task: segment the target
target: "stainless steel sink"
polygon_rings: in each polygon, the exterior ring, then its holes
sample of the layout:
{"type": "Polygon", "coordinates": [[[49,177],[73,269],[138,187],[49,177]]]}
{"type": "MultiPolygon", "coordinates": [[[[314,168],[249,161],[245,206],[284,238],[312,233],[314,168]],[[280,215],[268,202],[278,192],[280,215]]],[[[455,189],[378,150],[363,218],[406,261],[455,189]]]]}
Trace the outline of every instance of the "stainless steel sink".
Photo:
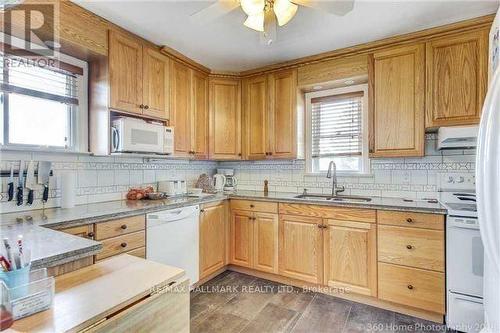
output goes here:
{"type": "Polygon", "coordinates": [[[348,196],[338,195],[334,197],[330,195],[314,194],[301,194],[294,197],[297,198],[301,199],[318,200],[323,201],[344,202],[369,202],[373,199],[367,197],[355,196],[348,196]]]}

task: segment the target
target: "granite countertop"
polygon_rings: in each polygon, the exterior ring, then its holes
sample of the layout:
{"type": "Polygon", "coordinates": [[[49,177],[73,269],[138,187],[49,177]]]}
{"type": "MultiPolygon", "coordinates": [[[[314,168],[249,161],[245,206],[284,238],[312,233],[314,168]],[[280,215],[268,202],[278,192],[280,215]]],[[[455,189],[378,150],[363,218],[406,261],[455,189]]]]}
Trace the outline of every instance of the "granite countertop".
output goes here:
{"type": "Polygon", "coordinates": [[[31,249],[31,262],[32,268],[50,267],[77,260],[81,258],[97,254],[102,248],[102,244],[98,242],[88,239],[37,226],[27,223],[18,224],[0,227],[0,234],[4,237],[11,239],[17,239],[18,235],[23,235],[24,248],[31,249]]]}
{"type": "Polygon", "coordinates": [[[438,202],[429,202],[426,200],[416,200],[408,201],[407,199],[382,197],[369,197],[371,200],[367,202],[340,202],[320,200],[296,198],[297,193],[279,192],[270,192],[265,196],[263,191],[238,191],[228,196],[231,198],[254,200],[276,201],[283,202],[323,205],[342,207],[363,208],[385,210],[408,211],[415,212],[441,214],[446,214],[447,212],[446,208],[438,202]]]}

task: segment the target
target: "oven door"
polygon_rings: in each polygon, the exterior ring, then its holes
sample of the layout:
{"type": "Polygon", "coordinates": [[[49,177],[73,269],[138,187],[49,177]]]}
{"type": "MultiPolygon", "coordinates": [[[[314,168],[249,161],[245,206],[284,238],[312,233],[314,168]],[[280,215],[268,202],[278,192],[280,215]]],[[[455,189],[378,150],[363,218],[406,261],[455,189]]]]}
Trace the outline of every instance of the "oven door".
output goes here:
{"type": "Polygon", "coordinates": [[[164,126],[154,124],[142,123],[135,121],[130,121],[128,122],[124,122],[122,128],[122,133],[120,133],[120,138],[122,141],[121,147],[123,152],[132,152],[155,153],[164,154],[164,126]]]}
{"type": "Polygon", "coordinates": [[[482,242],[480,237],[479,226],[476,218],[447,217],[447,219],[447,249],[446,253],[447,261],[447,288],[450,292],[457,293],[479,297],[483,296],[483,273],[484,251],[482,242]]]}

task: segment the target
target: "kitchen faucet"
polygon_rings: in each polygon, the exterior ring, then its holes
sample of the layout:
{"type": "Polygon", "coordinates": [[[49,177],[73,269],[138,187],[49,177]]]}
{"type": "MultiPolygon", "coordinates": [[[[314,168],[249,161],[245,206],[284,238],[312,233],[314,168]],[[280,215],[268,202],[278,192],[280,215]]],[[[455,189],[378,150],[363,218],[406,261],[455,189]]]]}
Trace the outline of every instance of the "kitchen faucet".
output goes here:
{"type": "Polygon", "coordinates": [[[334,161],[331,161],[329,164],[328,171],[326,177],[328,178],[332,178],[332,197],[336,197],[339,192],[344,192],[346,187],[342,186],[338,186],[337,184],[336,165],[334,161]]]}

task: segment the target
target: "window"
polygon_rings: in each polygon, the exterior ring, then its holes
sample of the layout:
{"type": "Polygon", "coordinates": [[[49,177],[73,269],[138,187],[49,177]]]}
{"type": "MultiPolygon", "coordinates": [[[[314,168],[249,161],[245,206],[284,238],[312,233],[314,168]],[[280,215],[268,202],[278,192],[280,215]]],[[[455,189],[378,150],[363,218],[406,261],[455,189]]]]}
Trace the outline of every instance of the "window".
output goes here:
{"type": "Polygon", "coordinates": [[[337,171],[342,174],[359,174],[368,173],[369,167],[368,153],[367,118],[367,85],[358,85],[349,87],[306,93],[306,160],[308,173],[325,173],[331,160],[336,163],[337,171]]]}
{"type": "Polygon", "coordinates": [[[0,139],[3,147],[18,149],[43,149],[57,151],[87,151],[87,145],[87,86],[86,63],[70,57],[61,55],[61,63],[67,66],[54,66],[55,61],[50,62],[46,57],[43,62],[40,57],[29,58],[3,53],[0,63],[0,108],[1,116],[0,139]],[[78,65],[66,64],[66,60],[77,64],[78,65]],[[79,69],[72,71],[65,68],[79,69]]]}

